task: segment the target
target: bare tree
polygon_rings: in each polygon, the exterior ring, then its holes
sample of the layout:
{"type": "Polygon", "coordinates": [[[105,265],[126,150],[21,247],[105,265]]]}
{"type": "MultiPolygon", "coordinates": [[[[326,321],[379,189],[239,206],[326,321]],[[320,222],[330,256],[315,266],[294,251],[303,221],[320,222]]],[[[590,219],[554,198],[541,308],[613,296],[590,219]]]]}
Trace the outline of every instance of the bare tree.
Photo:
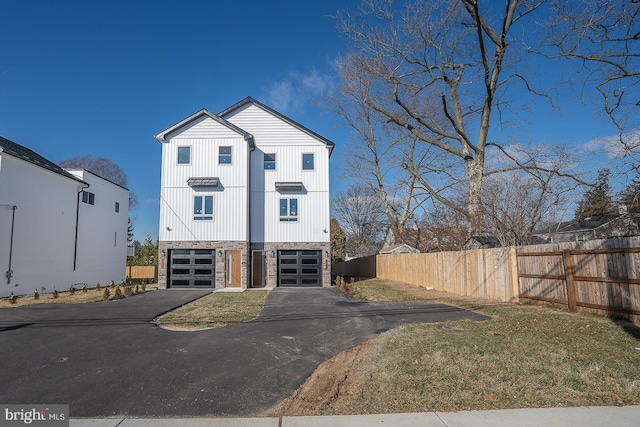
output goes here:
{"type": "Polygon", "coordinates": [[[332,202],[332,210],[337,219],[344,230],[346,237],[346,251],[349,256],[365,256],[377,253],[387,227],[383,204],[378,195],[366,186],[356,184],[349,187],[334,198],[332,202]]]}
{"type": "Polygon", "coordinates": [[[589,185],[580,179],[574,171],[580,161],[579,156],[565,147],[550,147],[542,145],[529,149],[514,144],[508,151],[500,151],[491,161],[491,170],[486,171],[482,197],[484,229],[489,230],[502,246],[531,244],[533,235],[547,223],[557,223],[563,215],[562,208],[571,204],[578,195],[577,189],[589,185]]]}
{"type": "MultiPolygon", "coordinates": [[[[405,151],[402,166],[420,192],[467,217],[467,234],[478,234],[482,227],[482,185],[487,147],[495,143],[489,141],[489,131],[495,106],[513,82],[527,82],[513,70],[506,77],[502,75],[510,45],[509,40],[512,27],[540,6],[545,0],[506,0],[500,8],[488,1],[481,7],[475,0],[454,0],[438,1],[416,0],[401,7],[387,0],[364,0],[356,12],[339,14],[339,29],[349,40],[353,50],[340,61],[340,71],[344,84],[340,89],[342,94],[361,105],[359,112],[365,111],[368,118],[373,117],[372,110],[378,115],[373,121],[391,125],[405,134],[405,140],[414,140],[421,143],[405,151]],[[462,207],[451,200],[450,190],[461,185],[466,189],[466,202],[462,207]]],[[[352,120],[362,121],[351,109],[344,110],[352,120]]]]}
{"type": "Polygon", "coordinates": [[[69,159],[63,160],[58,163],[59,166],[65,168],[81,168],[89,171],[101,177],[111,181],[121,186],[126,187],[127,185],[127,176],[123,170],[115,163],[109,159],[102,157],[95,158],[90,155],[86,155],[84,156],[79,156],[69,159]]]}
{"type": "Polygon", "coordinates": [[[552,4],[551,19],[545,26],[548,31],[548,39],[552,50],[539,50],[549,57],[566,59],[578,63],[578,69],[586,75],[584,79],[594,86],[600,96],[601,104],[605,112],[619,130],[621,143],[628,154],[637,154],[640,147],[640,133],[627,131],[638,126],[638,108],[640,104],[640,2],[636,0],[577,0],[573,1],[561,0],[554,0],[552,4]]]}

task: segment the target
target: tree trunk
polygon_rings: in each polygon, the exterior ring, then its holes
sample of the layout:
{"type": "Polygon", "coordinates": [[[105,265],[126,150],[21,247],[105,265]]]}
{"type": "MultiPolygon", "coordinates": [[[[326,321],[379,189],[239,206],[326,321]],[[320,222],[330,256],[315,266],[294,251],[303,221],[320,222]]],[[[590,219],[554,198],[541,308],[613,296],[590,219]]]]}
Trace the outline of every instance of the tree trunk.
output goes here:
{"type": "Polygon", "coordinates": [[[468,214],[467,237],[470,238],[470,237],[480,235],[482,231],[482,206],[481,197],[484,163],[484,153],[477,155],[475,159],[471,159],[467,160],[467,165],[469,177],[469,185],[468,214]]]}

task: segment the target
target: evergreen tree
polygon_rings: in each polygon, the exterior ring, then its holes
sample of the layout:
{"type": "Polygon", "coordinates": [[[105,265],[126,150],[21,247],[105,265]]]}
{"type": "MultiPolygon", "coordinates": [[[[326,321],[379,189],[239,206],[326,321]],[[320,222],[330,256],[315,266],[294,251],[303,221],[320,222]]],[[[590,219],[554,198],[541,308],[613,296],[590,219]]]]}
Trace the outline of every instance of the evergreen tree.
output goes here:
{"type": "Polygon", "coordinates": [[[337,219],[332,218],[330,222],[330,231],[331,253],[331,261],[344,261],[346,254],[346,238],[345,233],[342,229],[337,219]]]}
{"type": "Polygon", "coordinates": [[[575,214],[575,219],[581,221],[588,219],[593,219],[597,220],[612,215],[616,212],[615,206],[611,194],[611,188],[609,184],[609,180],[610,170],[605,168],[598,171],[598,177],[594,185],[590,187],[584,195],[582,200],[578,204],[575,214]]]}
{"type": "Polygon", "coordinates": [[[135,252],[133,263],[133,265],[142,266],[155,265],[158,259],[158,241],[154,242],[149,234],[145,239],[145,240],[142,244],[137,240],[133,242],[133,245],[135,252]]]}
{"type": "Polygon", "coordinates": [[[636,170],[636,175],[633,179],[631,183],[626,186],[622,191],[620,195],[621,200],[626,206],[628,212],[633,213],[640,213],[640,172],[636,170]]]}

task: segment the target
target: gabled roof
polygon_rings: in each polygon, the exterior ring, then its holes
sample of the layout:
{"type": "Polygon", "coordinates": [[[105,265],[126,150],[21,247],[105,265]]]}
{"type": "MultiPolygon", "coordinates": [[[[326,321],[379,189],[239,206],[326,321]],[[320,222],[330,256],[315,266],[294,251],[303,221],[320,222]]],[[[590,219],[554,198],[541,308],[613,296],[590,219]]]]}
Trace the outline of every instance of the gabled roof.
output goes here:
{"type": "Polygon", "coordinates": [[[252,104],[264,110],[277,117],[301,131],[325,143],[329,151],[329,156],[330,156],[335,145],[333,142],[309,129],[270,107],[258,101],[251,97],[248,97],[222,111],[217,115],[224,118],[235,111],[249,104],[252,104]]]}
{"type": "Polygon", "coordinates": [[[5,138],[0,136],[0,152],[4,153],[28,162],[32,164],[60,175],[78,182],[84,183],[85,182],[69,173],[59,166],[27,148],[5,138]]]}
{"type": "Polygon", "coordinates": [[[197,120],[204,116],[206,116],[237,133],[243,136],[244,138],[249,144],[251,151],[255,148],[254,138],[251,134],[243,130],[231,123],[208,110],[204,108],[154,136],[161,143],[166,142],[166,136],[197,120]]]}

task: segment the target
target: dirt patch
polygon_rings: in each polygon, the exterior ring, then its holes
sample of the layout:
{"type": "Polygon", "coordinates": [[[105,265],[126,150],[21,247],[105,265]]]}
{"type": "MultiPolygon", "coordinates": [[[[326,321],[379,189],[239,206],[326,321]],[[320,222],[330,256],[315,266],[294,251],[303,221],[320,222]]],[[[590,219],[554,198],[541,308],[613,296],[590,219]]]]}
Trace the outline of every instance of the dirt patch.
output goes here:
{"type": "Polygon", "coordinates": [[[356,385],[359,381],[353,381],[353,377],[359,374],[358,366],[364,366],[366,362],[376,350],[377,346],[373,340],[368,340],[362,344],[338,354],[320,365],[298,390],[266,414],[273,417],[303,415],[321,415],[333,413],[345,414],[344,410],[340,410],[333,406],[343,397],[362,392],[356,385]]]}

